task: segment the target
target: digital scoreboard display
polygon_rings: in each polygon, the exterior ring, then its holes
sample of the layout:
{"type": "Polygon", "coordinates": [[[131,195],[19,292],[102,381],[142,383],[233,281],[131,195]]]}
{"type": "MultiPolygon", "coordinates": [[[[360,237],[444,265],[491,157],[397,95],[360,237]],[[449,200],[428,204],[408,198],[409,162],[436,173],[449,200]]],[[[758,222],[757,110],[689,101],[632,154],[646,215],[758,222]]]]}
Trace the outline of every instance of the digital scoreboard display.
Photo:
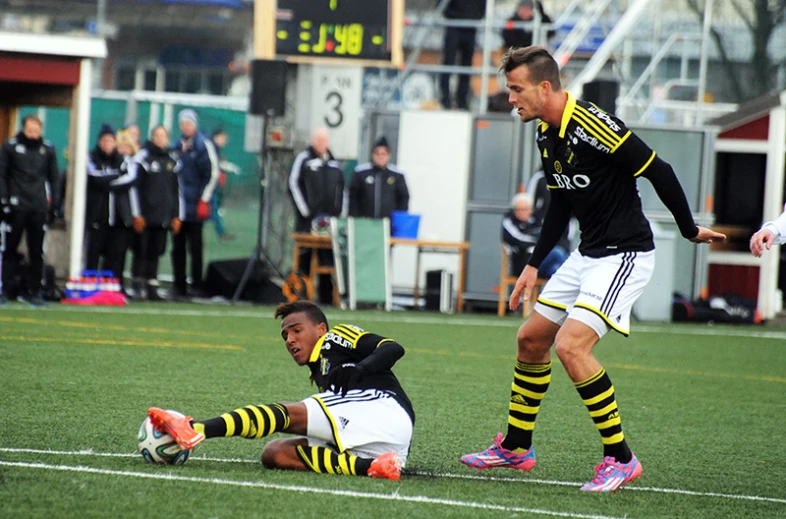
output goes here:
{"type": "Polygon", "coordinates": [[[391,61],[392,57],[391,32],[391,0],[278,0],[276,19],[276,54],[291,56],[355,59],[360,60],[391,61]]]}

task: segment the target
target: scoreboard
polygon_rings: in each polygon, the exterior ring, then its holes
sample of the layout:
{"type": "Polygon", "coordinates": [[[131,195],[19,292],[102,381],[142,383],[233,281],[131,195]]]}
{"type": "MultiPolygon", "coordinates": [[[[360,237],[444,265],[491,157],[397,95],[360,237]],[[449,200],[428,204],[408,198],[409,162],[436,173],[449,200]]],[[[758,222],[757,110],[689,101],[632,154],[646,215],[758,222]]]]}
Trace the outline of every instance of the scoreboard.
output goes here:
{"type": "Polygon", "coordinates": [[[275,27],[275,53],[280,56],[300,58],[295,61],[308,61],[316,59],[371,61],[396,65],[401,61],[401,39],[403,8],[403,0],[277,0],[275,27]]]}

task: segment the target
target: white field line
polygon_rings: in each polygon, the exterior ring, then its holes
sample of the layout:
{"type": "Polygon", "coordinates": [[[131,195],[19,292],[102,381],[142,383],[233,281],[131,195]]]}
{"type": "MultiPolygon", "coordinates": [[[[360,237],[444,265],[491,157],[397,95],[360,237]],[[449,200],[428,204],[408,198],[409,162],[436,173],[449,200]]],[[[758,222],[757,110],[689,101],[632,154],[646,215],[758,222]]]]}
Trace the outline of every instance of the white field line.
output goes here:
{"type": "MultiPolygon", "coordinates": [[[[45,312],[87,313],[153,315],[170,315],[204,317],[235,317],[272,319],[272,314],[269,308],[255,310],[241,309],[228,306],[226,310],[208,310],[173,308],[115,307],[54,305],[47,308],[45,312]]],[[[350,320],[354,320],[356,316],[360,322],[386,322],[412,324],[431,324],[436,325],[501,327],[517,329],[521,322],[517,319],[484,318],[457,316],[419,316],[407,315],[407,312],[395,312],[385,315],[356,312],[340,312],[328,310],[326,313],[330,320],[337,321],[351,316],[350,320]]],[[[786,331],[767,331],[751,327],[744,329],[721,326],[717,327],[688,324],[679,327],[672,324],[634,324],[631,329],[631,333],[666,333],[699,336],[745,337],[780,340],[786,339],[786,331]]],[[[26,305],[8,305],[1,310],[30,310],[26,305]]]]}
{"type": "Polygon", "coordinates": [[[302,493],[323,494],[347,497],[443,505],[458,508],[466,508],[541,515],[577,519],[622,519],[610,516],[564,512],[535,508],[496,505],[469,501],[462,501],[428,497],[429,496],[407,496],[399,494],[399,489],[390,494],[342,490],[334,490],[315,487],[269,483],[261,481],[244,481],[184,476],[169,473],[165,474],[103,469],[83,466],[53,465],[41,463],[12,462],[0,461],[0,466],[28,468],[127,477],[186,482],[254,488],[259,488],[302,493]]]}
{"type": "MultiPolygon", "coordinates": [[[[515,483],[532,483],[546,485],[580,487],[584,482],[577,482],[529,478],[514,478],[448,473],[434,473],[419,471],[411,471],[404,474],[418,476],[493,481],[501,481],[515,483]]],[[[689,490],[638,486],[625,486],[625,491],[639,491],[730,499],[770,502],[786,504],[786,498],[775,498],[769,497],[694,491],[689,490]]],[[[0,452],[56,455],[110,457],[123,458],[139,457],[138,453],[109,453],[95,452],[91,449],[72,451],[60,451],[41,449],[17,448],[0,447],[0,452]]],[[[256,460],[233,458],[215,458],[200,456],[192,456],[188,459],[215,462],[250,463],[259,464],[256,460]]]]}

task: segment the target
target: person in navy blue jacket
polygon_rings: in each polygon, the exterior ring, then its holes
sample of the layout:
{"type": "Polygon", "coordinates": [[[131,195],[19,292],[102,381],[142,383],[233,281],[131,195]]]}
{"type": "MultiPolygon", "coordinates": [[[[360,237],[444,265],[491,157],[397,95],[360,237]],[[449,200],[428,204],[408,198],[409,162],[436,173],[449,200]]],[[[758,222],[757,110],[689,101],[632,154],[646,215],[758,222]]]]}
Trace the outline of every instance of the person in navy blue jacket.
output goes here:
{"type": "Polygon", "coordinates": [[[198,115],[193,109],[183,109],[178,116],[181,133],[179,140],[175,142],[172,149],[175,159],[180,161],[181,169],[179,174],[181,195],[185,204],[185,215],[181,230],[173,239],[172,260],[174,279],[174,296],[179,297],[187,297],[186,255],[187,245],[191,258],[191,274],[192,288],[196,293],[200,293],[202,286],[203,258],[203,225],[210,215],[210,203],[219,178],[219,160],[214,146],[211,140],[198,131],[198,115]]]}

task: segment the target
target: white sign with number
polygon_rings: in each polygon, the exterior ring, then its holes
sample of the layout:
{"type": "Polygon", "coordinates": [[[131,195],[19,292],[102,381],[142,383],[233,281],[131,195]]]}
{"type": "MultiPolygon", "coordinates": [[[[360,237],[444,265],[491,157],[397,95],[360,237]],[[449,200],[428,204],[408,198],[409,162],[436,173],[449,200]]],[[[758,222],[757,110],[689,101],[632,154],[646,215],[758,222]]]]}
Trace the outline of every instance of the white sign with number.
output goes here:
{"type": "Polygon", "coordinates": [[[346,66],[314,65],[312,75],[311,114],[310,125],[312,130],[321,127],[326,127],[330,135],[330,150],[337,159],[357,159],[359,147],[363,72],[360,66],[346,66]]]}

